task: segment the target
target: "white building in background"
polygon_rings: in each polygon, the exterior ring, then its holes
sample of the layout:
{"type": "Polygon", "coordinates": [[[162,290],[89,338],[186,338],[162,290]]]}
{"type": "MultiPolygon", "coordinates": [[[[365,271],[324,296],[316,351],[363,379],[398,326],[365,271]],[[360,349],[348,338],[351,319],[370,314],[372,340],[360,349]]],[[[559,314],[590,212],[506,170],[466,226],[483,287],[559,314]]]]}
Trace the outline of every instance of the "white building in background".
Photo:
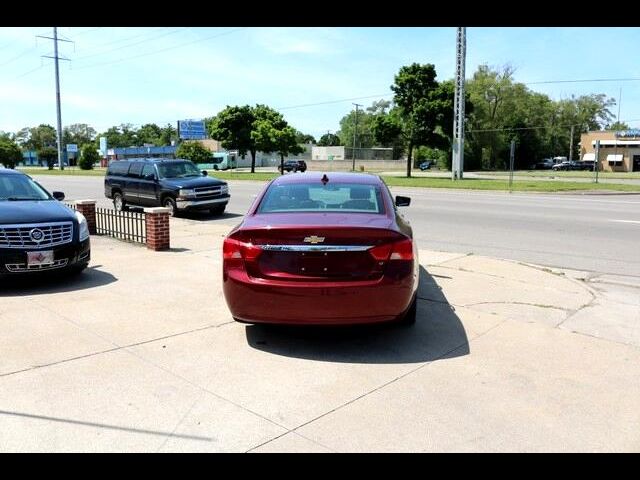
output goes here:
{"type": "MultiPolygon", "coordinates": [[[[322,146],[312,146],[311,159],[314,160],[348,160],[353,158],[353,148],[345,146],[332,146],[328,147],[322,146]]],[[[374,147],[369,148],[356,148],[355,158],[359,160],[393,160],[393,148],[374,147]]]]}

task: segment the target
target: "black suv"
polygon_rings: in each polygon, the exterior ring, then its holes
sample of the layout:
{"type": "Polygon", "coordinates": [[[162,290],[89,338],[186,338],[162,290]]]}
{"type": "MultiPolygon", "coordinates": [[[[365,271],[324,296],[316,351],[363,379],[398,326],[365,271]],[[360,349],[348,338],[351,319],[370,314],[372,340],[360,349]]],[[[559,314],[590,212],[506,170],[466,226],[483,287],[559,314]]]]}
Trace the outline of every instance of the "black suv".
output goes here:
{"type": "Polygon", "coordinates": [[[223,214],[230,197],[227,183],[218,179],[208,177],[206,171],[200,171],[192,161],[181,159],[172,160],[162,159],[129,159],[127,160],[115,160],[110,163],[104,182],[106,197],[112,199],[116,210],[121,211],[131,206],[152,207],[164,206],[170,209],[172,215],[189,210],[207,210],[215,214],[223,214]]]}
{"type": "Polygon", "coordinates": [[[283,170],[289,172],[293,171],[294,172],[300,171],[301,172],[305,172],[307,168],[306,162],[302,160],[286,160],[283,165],[284,166],[279,165],[278,168],[279,172],[283,170]]]}
{"type": "Polygon", "coordinates": [[[87,222],[83,215],[70,209],[59,201],[64,199],[63,192],[53,192],[53,196],[29,176],[17,171],[6,169],[0,169],[0,278],[22,273],[31,275],[35,272],[58,270],[73,272],[80,272],[86,268],[90,260],[90,240],[87,222]]]}

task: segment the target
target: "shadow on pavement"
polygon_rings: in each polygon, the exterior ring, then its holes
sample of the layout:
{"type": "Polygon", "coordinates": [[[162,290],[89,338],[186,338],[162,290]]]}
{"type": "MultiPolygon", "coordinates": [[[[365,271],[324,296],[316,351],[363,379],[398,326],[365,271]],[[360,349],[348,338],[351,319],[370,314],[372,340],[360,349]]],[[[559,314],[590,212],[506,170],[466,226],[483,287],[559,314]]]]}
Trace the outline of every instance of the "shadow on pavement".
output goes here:
{"type": "Polygon", "coordinates": [[[100,265],[96,266],[91,266],[79,274],[53,272],[26,274],[14,277],[0,278],[0,297],[5,297],[29,295],[48,294],[83,290],[109,284],[118,280],[112,274],[97,269],[100,265]]]}
{"type": "Polygon", "coordinates": [[[256,349],[283,356],[330,362],[364,363],[369,364],[418,363],[467,355],[469,351],[468,339],[464,328],[453,307],[449,304],[440,287],[429,273],[421,265],[420,270],[420,283],[418,291],[418,317],[415,325],[410,328],[392,324],[353,326],[302,326],[250,325],[246,326],[246,335],[249,345],[256,349]]]}
{"type": "Polygon", "coordinates": [[[183,212],[178,215],[177,218],[184,219],[199,221],[207,221],[226,220],[245,216],[241,214],[226,212],[222,214],[212,214],[208,212],[201,212],[195,211],[193,212],[183,212]]]}
{"type": "MultiPolygon", "coordinates": [[[[181,212],[175,218],[200,221],[223,220],[231,219],[244,216],[244,214],[233,213],[225,211],[223,214],[213,214],[207,211],[187,211],[181,212]]],[[[129,211],[138,212],[143,212],[145,207],[129,206],[128,209],[129,211]]]]}

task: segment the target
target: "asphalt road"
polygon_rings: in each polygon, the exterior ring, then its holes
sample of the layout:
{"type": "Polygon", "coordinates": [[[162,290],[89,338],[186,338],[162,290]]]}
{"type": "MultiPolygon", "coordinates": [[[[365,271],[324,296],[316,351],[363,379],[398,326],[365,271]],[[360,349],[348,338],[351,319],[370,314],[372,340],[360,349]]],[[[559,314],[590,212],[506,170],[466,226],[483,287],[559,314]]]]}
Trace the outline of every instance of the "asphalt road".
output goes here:
{"type": "MultiPolygon", "coordinates": [[[[412,206],[401,209],[413,226],[415,236],[421,248],[446,251],[471,253],[565,268],[623,275],[640,276],[640,195],[580,195],[518,194],[393,187],[391,193],[412,196],[412,206]]],[[[104,196],[102,177],[35,176],[46,189],[64,191],[70,200],[85,199],[97,199],[100,206],[112,206],[104,196]]],[[[230,181],[231,200],[224,215],[220,217],[196,214],[189,217],[190,221],[223,223],[233,225],[239,222],[264,183],[249,181],[230,181]]]]}

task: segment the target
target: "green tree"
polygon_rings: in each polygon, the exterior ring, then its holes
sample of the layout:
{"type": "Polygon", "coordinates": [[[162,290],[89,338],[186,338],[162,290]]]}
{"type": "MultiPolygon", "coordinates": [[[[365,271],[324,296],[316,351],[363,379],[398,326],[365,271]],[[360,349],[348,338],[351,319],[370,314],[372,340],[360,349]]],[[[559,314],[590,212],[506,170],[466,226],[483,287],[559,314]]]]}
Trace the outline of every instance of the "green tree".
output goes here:
{"type": "Polygon", "coordinates": [[[358,110],[356,118],[356,111],[354,108],[340,120],[340,128],[338,135],[342,140],[344,145],[353,146],[355,131],[356,148],[369,148],[377,145],[374,132],[374,125],[377,118],[386,115],[391,107],[391,102],[384,100],[375,101],[364,110],[358,110]]]}
{"type": "Polygon", "coordinates": [[[343,145],[339,136],[335,134],[328,133],[321,136],[319,141],[317,143],[318,146],[338,146],[343,145]]]}
{"type": "Polygon", "coordinates": [[[6,167],[12,169],[23,159],[21,151],[19,147],[13,139],[8,138],[3,135],[0,139],[0,163],[6,167]]]}
{"type": "Polygon", "coordinates": [[[299,144],[316,144],[316,140],[313,136],[309,134],[305,134],[301,132],[296,130],[296,142],[299,144]]]}
{"type": "Polygon", "coordinates": [[[495,67],[481,65],[466,84],[474,110],[469,119],[469,126],[465,140],[465,168],[472,167],[491,169],[504,169],[508,165],[511,140],[516,140],[515,168],[525,168],[541,158],[559,155],[569,155],[572,125],[574,152],[581,133],[591,130],[598,130],[610,124],[612,117],[610,109],[616,102],[602,94],[594,94],[554,101],[544,94],[532,91],[523,84],[513,81],[514,70],[511,66],[495,67]]]}
{"type": "Polygon", "coordinates": [[[299,154],[305,151],[299,146],[296,131],[291,127],[278,122],[274,123],[268,119],[264,118],[255,122],[252,135],[257,145],[260,145],[260,150],[267,152],[276,152],[280,155],[281,163],[281,174],[284,173],[283,165],[285,156],[299,154]]]}
{"type": "Polygon", "coordinates": [[[625,122],[615,121],[606,127],[607,130],[613,130],[618,131],[629,130],[630,126],[626,123],[625,122]]]}
{"type": "Polygon", "coordinates": [[[392,110],[387,114],[383,115],[379,115],[375,118],[372,129],[375,141],[380,146],[389,148],[393,148],[393,158],[400,158],[404,151],[403,123],[398,107],[392,110]]]}
{"type": "Polygon", "coordinates": [[[10,132],[5,132],[0,130],[0,142],[1,140],[10,141],[15,141],[15,134],[14,134],[10,132]]]}
{"type": "Polygon", "coordinates": [[[187,159],[197,164],[200,163],[207,163],[211,161],[212,156],[212,152],[205,147],[199,141],[185,141],[179,145],[176,151],[176,157],[187,159]]]}
{"type": "Polygon", "coordinates": [[[628,124],[624,122],[620,122],[616,120],[616,121],[609,125],[607,125],[607,130],[628,130],[631,128],[628,124]]]}
{"type": "Polygon", "coordinates": [[[209,134],[212,138],[221,142],[222,147],[228,150],[236,150],[243,159],[249,151],[252,156],[252,172],[254,172],[255,164],[255,156],[256,150],[255,143],[251,136],[252,127],[255,120],[254,110],[248,105],[243,106],[228,106],[214,117],[205,120],[209,134]]]}
{"type": "Polygon", "coordinates": [[[407,177],[411,176],[413,148],[417,146],[426,145],[438,148],[447,148],[450,142],[445,133],[451,127],[447,124],[452,118],[448,115],[452,105],[452,90],[450,86],[439,84],[436,80],[436,72],[434,64],[414,64],[402,67],[394,79],[394,85],[390,86],[394,94],[394,103],[398,110],[396,125],[402,126],[402,134],[407,153],[407,177]]]}
{"type": "Polygon", "coordinates": [[[177,129],[168,123],[165,127],[161,129],[159,140],[161,146],[165,146],[171,145],[171,141],[178,141],[177,129]]]}
{"type": "Polygon", "coordinates": [[[287,125],[282,115],[274,109],[262,104],[257,104],[254,108],[248,105],[242,106],[228,106],[216,116],[205,120],[211,137],[221,142],[223,148],[237,150],[243,159],[248,151],[251,155],[251,173],[255,172],[255,160],[257,151],[272,152],[272,142],[266,142],[268,136],[252,134],[260,123],[267,122],[274,128],[282,131],[287,125]],[[260,142],[265,139],[265,143],[260,142]]]}
{"type": "Polygon", "coordinates": [[[81,124],[73,124],[68,126],[63,129],[63,144],[76,144],[81,149],[85,144],[93,143],[96,137],[96,133],[95,129],[87,124],[81,124]]]}
{"type": "Polygon", "coordinates": [[[100,160],[100,156],[95,147],[94,143],[87,143],[82,147],[81,152],[81,156],[78,162],[80,169],[85,170],[90,170],[94,168],[94,164],[100,160]]]}
{"type": "Polygon", "coordinates": [[[49,125],[42,124],[37,127],[30,128],[28,138],[22,146],[29,150],[39,150],[46,147],[57,147],[57,136],[55,128],[49,125]]]}
{"type": "Polygon", "coordinates": [[[37,150],[37,154],[40,161],[46,163],[49,170],[52,170],[54,165],[58,158],[58,153],[56,148],[52,147],[44,147],[37,150]]]}
{"type": "Polygon", "coordinates": [[[141,126],[136,132],[136,144],[142,145],[146,143],[156,146],[162,145],[162,139],[163,131],[157,124],[149,123],[141,126]]]}
{"type": "Polygon", "coordinates": [[[109,148],[118,148],[136,146],[141,146],[143,142],[139,142],[136,130],[132,124],[122,124],[118,126],[112,126],[105,132],[99,135],[106,137],[109,148]]]}
{"type": "Polygon", "coordinates": [[[21,147],[19,148],[28,149],[28,144],[30,137],[31,133],[30,132],[31,129],[28,127],[24,127],[17,132],[16,131],[15,138],[16,143],[21,147]]]}

